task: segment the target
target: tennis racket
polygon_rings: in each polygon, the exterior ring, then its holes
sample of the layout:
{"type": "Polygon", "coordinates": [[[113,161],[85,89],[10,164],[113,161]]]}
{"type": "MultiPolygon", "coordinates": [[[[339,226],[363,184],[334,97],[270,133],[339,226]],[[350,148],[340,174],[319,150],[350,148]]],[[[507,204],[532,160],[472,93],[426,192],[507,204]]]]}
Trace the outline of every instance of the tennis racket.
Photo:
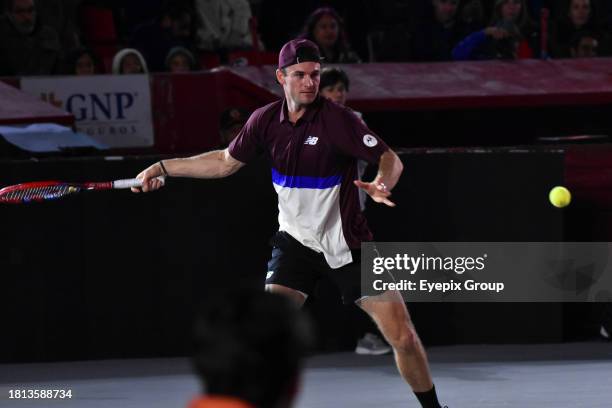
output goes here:
{"type": "MultiPolygon", "coordinates": [[[[134,178],[103,182],[67,183],[69,182],[53,181],[29,182],[10,186],[0,189],[0,203],[18,204],[45,201],[58,199],[66,196],[76,194],[83,191],[100,190],[125,189],[136,187],[140,187],[142,184],[141,180],[134,178]]],[[[156,178],[164,183],[166,177],[161,176],[156,178]]]]}

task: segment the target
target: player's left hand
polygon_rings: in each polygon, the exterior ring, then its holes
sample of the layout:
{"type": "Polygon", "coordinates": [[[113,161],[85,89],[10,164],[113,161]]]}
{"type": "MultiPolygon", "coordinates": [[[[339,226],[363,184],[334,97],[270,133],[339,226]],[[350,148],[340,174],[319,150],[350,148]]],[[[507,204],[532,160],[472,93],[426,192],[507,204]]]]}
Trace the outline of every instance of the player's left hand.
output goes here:
{"type": "Polygon", "coordinates": [[[365,191],[375,202],[382,203],[386,205],[394,208],[396,204],[387,198],[392,194],[383,183],[369,182],[365,182],[358,180],[354,180],[354,184],[359,188],[365,191]]]}

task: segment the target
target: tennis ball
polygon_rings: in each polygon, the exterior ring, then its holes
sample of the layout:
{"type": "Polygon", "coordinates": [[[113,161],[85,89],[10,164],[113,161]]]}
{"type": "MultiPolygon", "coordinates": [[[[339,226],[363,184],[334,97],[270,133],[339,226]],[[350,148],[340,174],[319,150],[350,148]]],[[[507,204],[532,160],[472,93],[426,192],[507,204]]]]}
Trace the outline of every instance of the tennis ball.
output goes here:
{"type": "Polygon", "coordinates": [[[550,190],[549,199],[552,205],[558,208],[563,208],[570,204],[571,200],[571,195],[570,191],[566,188],[562,186],[556,186],[550,190]]]}

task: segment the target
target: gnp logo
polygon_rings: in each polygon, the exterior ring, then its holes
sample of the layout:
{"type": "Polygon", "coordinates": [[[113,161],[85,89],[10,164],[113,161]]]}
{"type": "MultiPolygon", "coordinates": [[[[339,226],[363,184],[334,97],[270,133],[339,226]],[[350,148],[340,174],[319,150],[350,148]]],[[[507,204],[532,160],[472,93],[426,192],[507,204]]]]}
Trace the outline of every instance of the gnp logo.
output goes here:
{"type": "Polygon", "coordinates": [[[112,93],[94,94],[95,93],[84,94],[72,94],[67,98],[65,108],[74,115],[77,122],[82,121],[106,121],[125,120],[129,110],[133,106],[138,93],[116,92],[112,93]]]}

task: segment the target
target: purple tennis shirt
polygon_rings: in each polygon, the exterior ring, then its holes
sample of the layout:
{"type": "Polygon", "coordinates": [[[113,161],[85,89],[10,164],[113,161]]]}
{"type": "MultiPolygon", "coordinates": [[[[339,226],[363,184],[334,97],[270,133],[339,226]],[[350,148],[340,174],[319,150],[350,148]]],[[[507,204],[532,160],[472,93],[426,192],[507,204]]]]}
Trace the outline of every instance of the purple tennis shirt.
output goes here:
{"type": "Polygon", "coordinates": [[[305,246],[323,254],[331,268],[337,268],[352,262],[351,249],[359,249],[362,241],[370,241],[372,236],[360,207],[358,189],[352,182],[357,179],[357,166],[358,158],[377,165],[388,146],[363,123],[351,110],[319,97],[309,107],[294,126],[289,120],[285,100],[276,101],[255,111],[229,147],[229,155],[245,164],[261,153],[268,155],[272,168],[272,182],[278,195],[279,221],[280,230],[288,233],[305,246]]]}

